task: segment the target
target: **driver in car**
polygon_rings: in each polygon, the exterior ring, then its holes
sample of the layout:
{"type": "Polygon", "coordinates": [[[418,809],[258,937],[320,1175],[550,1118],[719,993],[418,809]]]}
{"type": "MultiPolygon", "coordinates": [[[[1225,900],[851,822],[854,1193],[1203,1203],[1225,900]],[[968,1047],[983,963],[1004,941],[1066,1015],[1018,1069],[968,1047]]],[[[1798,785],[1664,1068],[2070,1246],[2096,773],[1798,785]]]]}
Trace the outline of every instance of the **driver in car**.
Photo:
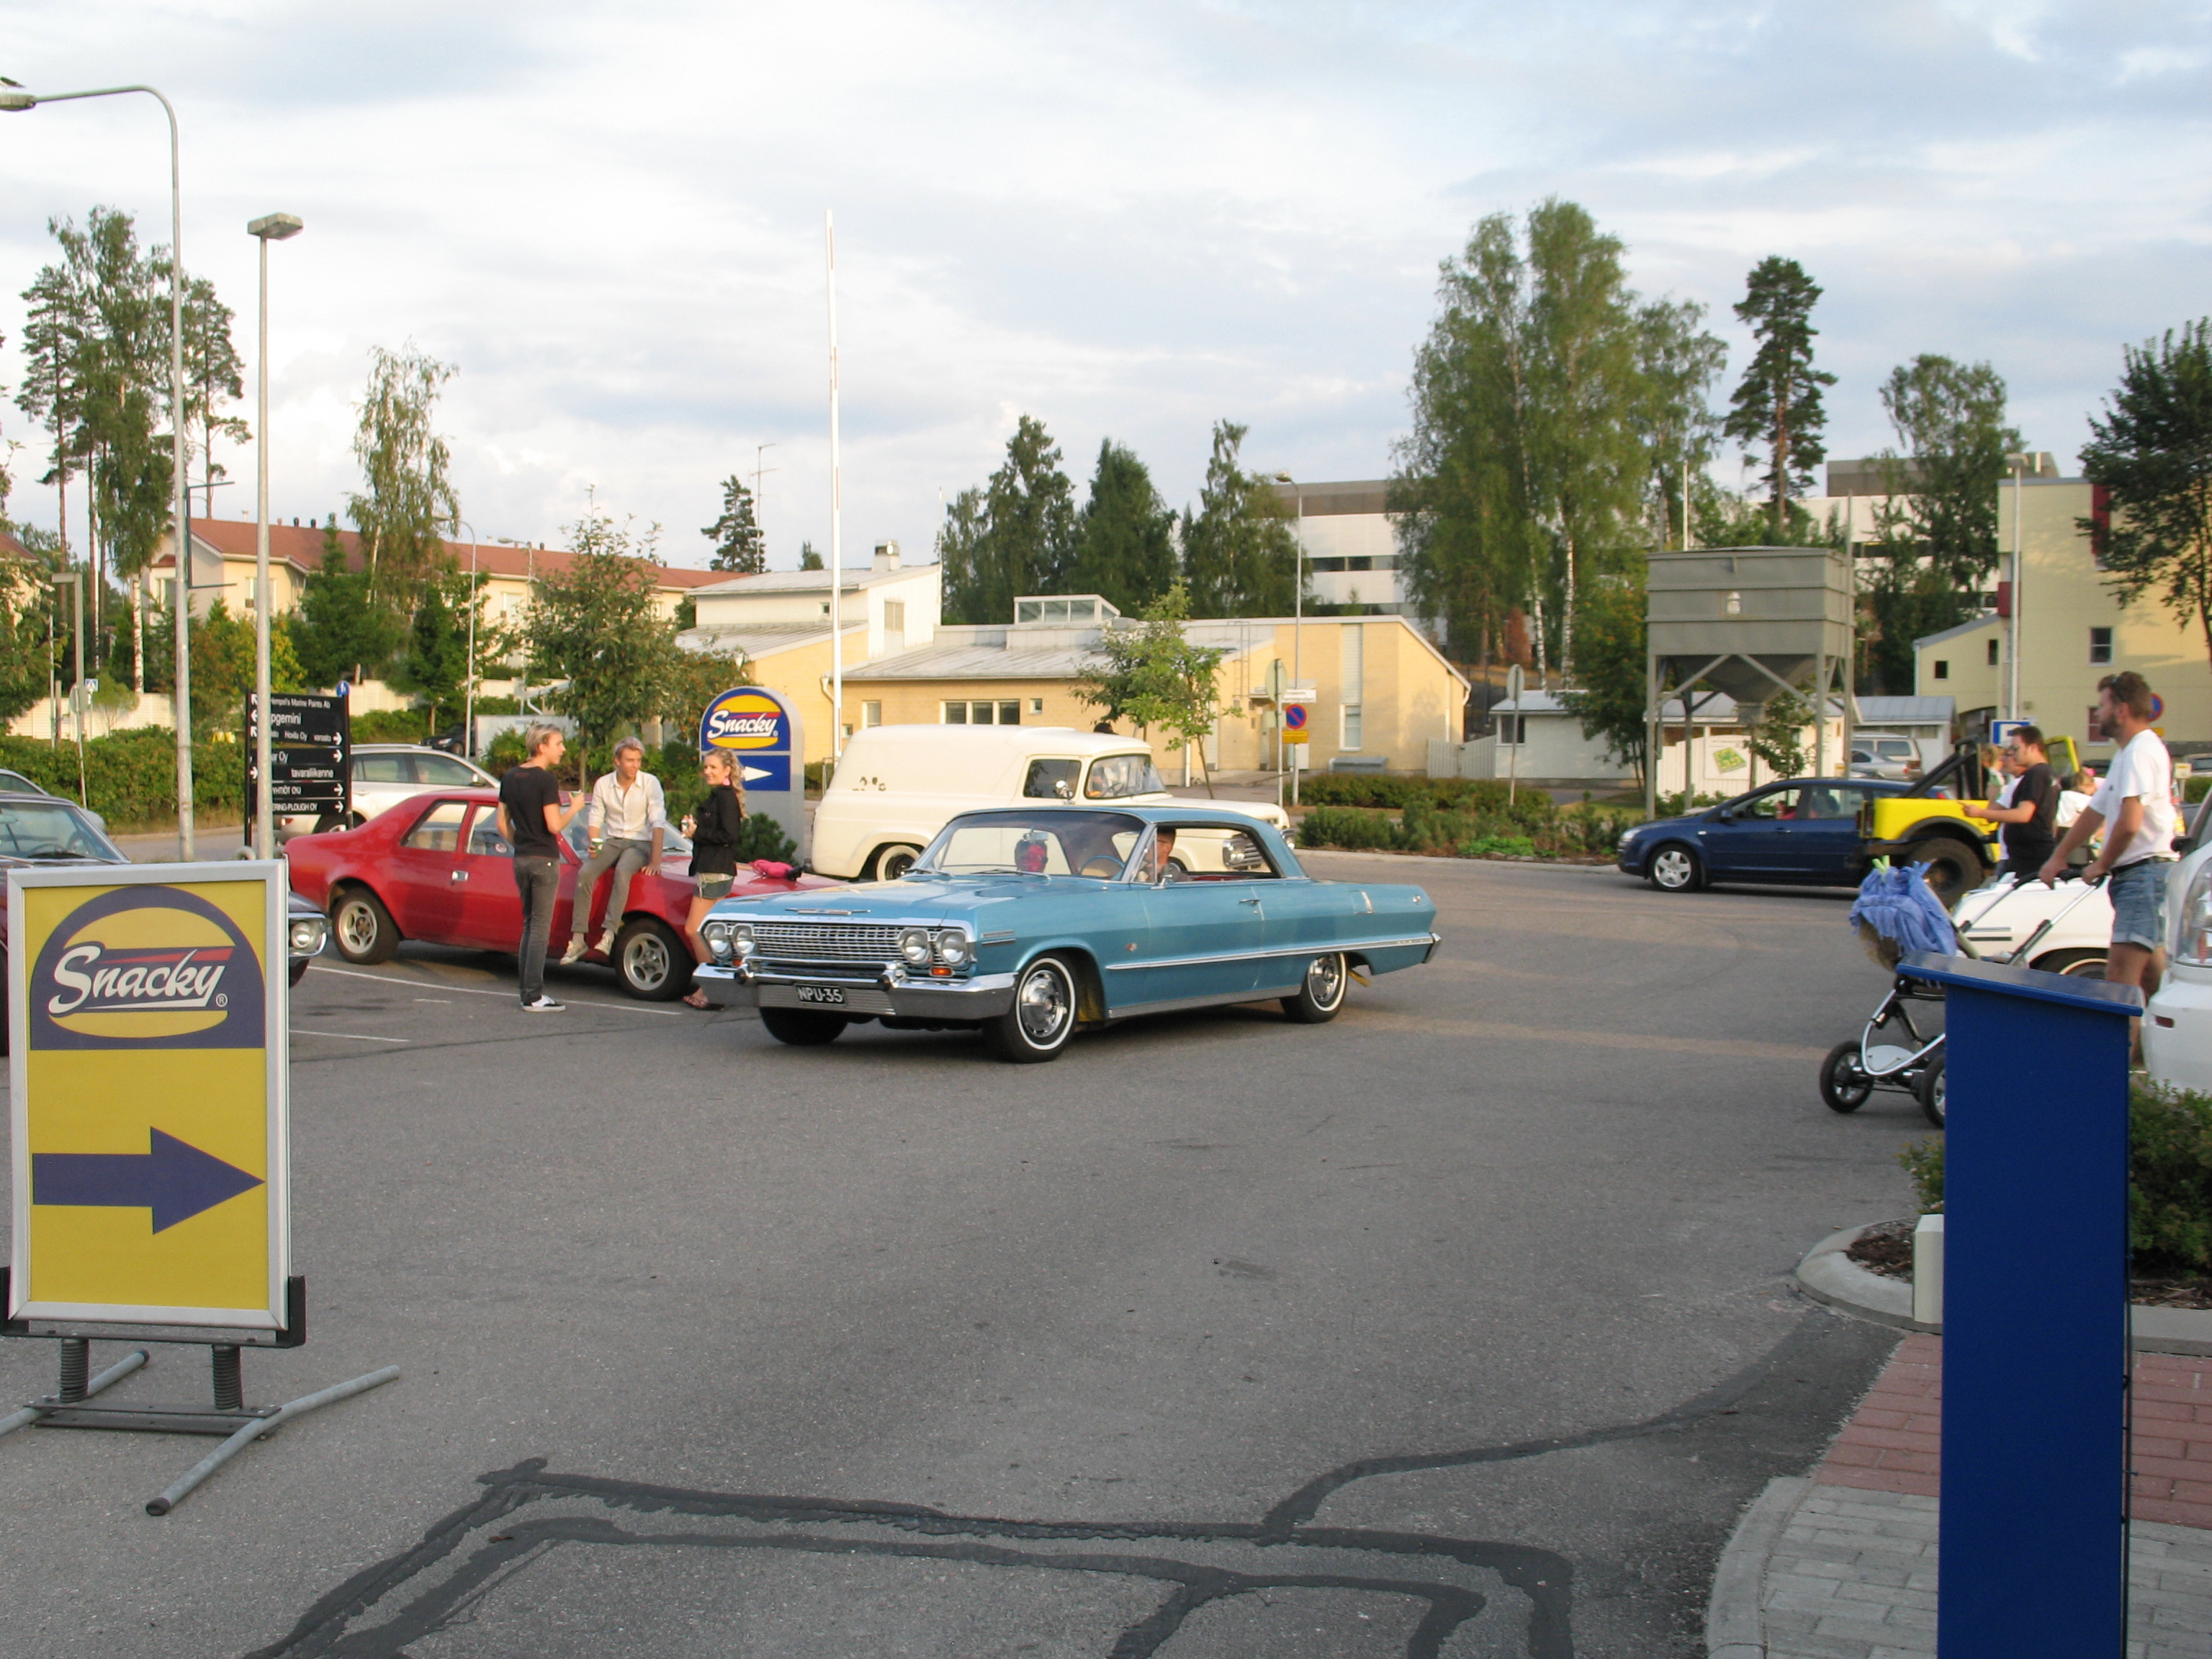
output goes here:
{"type": "Polygon", "coordinates": [[[1173,827],[1164,825],[1157,827],[1152,852],[1146,864],[1144,878],[1155,884],[1168,884],[1182,878],[1183,872],[1180,866],[1170,862],[1177,836],[1173,827]]]}

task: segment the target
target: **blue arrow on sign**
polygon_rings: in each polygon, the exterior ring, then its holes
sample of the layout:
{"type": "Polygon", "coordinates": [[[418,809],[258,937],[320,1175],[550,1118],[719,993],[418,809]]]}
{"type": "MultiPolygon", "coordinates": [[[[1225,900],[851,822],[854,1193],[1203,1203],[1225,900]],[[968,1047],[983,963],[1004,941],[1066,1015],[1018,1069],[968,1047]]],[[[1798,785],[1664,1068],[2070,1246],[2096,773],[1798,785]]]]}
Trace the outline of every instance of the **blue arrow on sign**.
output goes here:
{"type": "Polygon", "coordinates": [[[262,1180],[156,1128],[149,1128],[150,1151],[146,1154],[36,1153],[32,1156],[33,1205],[150,1208],[153,1231],[156,1234],[264,1183],[262,1180]]]}

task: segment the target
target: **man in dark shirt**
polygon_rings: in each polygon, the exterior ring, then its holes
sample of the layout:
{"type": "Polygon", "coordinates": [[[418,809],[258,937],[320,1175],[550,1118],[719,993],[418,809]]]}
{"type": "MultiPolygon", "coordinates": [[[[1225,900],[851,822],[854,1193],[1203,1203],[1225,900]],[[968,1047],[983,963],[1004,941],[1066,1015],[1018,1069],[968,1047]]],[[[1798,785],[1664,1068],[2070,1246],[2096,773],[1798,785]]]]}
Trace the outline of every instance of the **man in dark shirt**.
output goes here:
{"type": "Polygon", "coordinates": [[[522,928],[518,950],[521,1006],[526,1012],[557,1012],[563,1006],[543,992],[544,970],[556,896],[560,866],[559,839],[588,798],[580,791],[564,811],[555,770],[565,753],[565,740],[558,727],[542,724],[531,726],[525,736],[528,758],[508,771],[501,781],[498,814],[500,830],[512,846],[514,878],[521,899],[522,928]]]}
{"type": "Polygon", "coordinates": [[[2047,762],[2043,735],[2038,727],[2030,725],[2015,727],[2002,750],[2003,764],[2016,778],[2005,805],[1990,804],[1965,808],[1969,816],[2002,825],[2005,856],[1997,873],[2010,873],[2021,882],[2032,878],[2049,859],[2057,842],[2055,818],[2060,790],[2055,775],[2047,762]]]}

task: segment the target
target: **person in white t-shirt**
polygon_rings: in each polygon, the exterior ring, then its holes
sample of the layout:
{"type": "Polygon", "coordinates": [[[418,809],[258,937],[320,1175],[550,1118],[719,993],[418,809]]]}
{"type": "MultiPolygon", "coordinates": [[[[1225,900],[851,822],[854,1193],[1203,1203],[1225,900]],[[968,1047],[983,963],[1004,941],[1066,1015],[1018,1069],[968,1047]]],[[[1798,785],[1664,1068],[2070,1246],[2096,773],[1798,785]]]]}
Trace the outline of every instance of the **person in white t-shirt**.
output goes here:
{"type": "Polygon", "coordinates": [[[2097,789],[2040,873],[2045,882],[2054,882],[2075,849],[2104,829],[2104,846],[2082,872],[2087,879],[2109,875],[2107,890],[2114,916],[2106,981],[2137,986],[2147,998],[2158,989],[2166,931],[2166,884],[2176,822],[2171,758],[2151,723],[2156,702],[2142,676],[2129,670],[2100,680],[2099,713],[2104,736],[2120,744],[2097,789]]]}

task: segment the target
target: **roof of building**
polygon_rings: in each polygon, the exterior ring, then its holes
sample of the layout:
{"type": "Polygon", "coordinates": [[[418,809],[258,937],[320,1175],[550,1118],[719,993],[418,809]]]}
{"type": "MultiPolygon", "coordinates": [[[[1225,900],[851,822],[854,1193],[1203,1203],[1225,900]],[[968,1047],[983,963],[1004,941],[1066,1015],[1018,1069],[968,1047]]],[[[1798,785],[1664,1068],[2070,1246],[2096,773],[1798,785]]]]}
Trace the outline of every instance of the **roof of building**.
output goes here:
{"type": "Polygon", "coordinates": [[[1304,483],[1271,483],[1270,487],[1280,501],[1303,517],[1381,514],[1386,512],[1392,481],[1385,479],[1304,483]]]}
{"type": "MultiPolygon", "coordinates": [[[[1083,644],[1056,643],[1026,647],[1018,643],[999,644],[967,638],[946,641],[946,635],[970,633],[965,629],[942,629],[933,643],[847,671],[846,680],[966,679],[1056,680],[1079,677],[1096,653],[1096,638],[1083,644]]],[[[1014,629],[972,629],[1003,639],[1014,629]]]]}
{"type": "Polygon", "coordinates": [[[1929,635],[1917,637],[1913,642],[1916,649],[1966,636],[1987,628],[2002,619],[1995,611],[1988,611],[1975,617],[1948,629],[1929,635]]]}
{"type": "MultiPolygon", "coordinates": [[[[459,562],[486,574],[522,579],[562,571],[578,556],[571,550],[455,541],[445,544],[459,562]]],[[[228,561],[256,557],[256,524],[248,520],[195,518],[191,526],[194,542],[228,561]]],[[[321,568],[325,533],[324,526],[270,524],[270,557],[305,573],[321,568]]],[[[657,585],[663,588],[700,590],[729,580],[728,573],[655,564],[657,585]]],[[[338,531],[337,535],[351,568],[361,568],[360,536],[353,531],[338,531]]],[[[155,568],[167,568],[172,561],[166,550],[155,560],[155,568]]]]}
{"type": "Polygon", "coordinates": [[[1856,699],[1857,723],[1865,726],[1929,725],[1950,726],[1956,710],[1956,698],[1950,696],[1861,696],[1856,699]]]}
{"type": "MultiPolygon", "coordinates": [[[[676,642],[685,649],[699,652],[737,653],[750,659],[828,640],[831,633],[824,620],[780,623],[729,623],[697,627],[678,634],[676,642]]],[[[866,617],[857,617],[843,624],[842,634],[865,633],[868,625],[866,617]]]]}
{"type": "MultiPolygon", "coordinates": [[[[773,571],[734,576],[720,572],[704,573],[710,583],[696,590],[700,597],[722,597],[819,591],[827,593],[830,586],[830,572],[823,570],[773,571]]],[[[863,567],[847,567],[840,587],[842,592],[848,592],[938,569],[936,565],[910,565],[883,569],[863,567]]]]}

